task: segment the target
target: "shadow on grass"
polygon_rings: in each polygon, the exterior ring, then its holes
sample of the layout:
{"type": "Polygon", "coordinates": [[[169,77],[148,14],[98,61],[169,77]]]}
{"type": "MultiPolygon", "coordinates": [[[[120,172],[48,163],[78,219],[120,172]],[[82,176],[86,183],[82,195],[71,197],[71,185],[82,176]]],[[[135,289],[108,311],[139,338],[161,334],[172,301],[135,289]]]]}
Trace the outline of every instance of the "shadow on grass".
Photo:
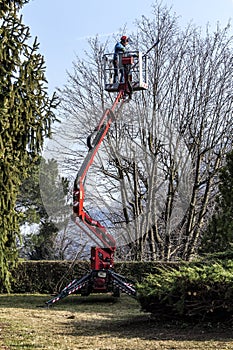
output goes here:
{"type": "MultiPolygon", "coordinates": [[[[94,337],[102,336],[124,338],[138,338],[148,340],[152,340],[195,341],[206,341],[231,342],[232,348],[233,349],[232,323],[217,323],[203,322],[196,323],[167,320],[163,320],[160,315],[156,318],[144,313],[140,312],[140,306],[137,301],[127,296],[117,299],[109,295],[100,295],[85,297],[78,295],[72,295],[60,301],[47,310],[60,311],[69,311],[70,313],[64,317],[69,318],[69,322],[64,322],[63,326],[68,328],[66,334],[71,336],[94,337]]],[[[38,307],[48,308],[44,303],[51,298],[49,295],[13,294],[8,295],[0,295],[0,308],[6,308],[39,309],[38,307]]]]}
{"type": "Polygon", "coordinates": [[[229,325],[224,325],[205,323],[194,324],[194,323],[185,324],[180,322],[172,322],[172,321],[164,323],[151,318],[147,313],[146,315],[138,316],[115,320],[107,316],[105,320],[93,320],[89,319],[84,321],[75,319],[69,326],[70,334],[72,336],[94,337],[105,336],[123,338],[138,338],[146,340],[158,340],[165,341],[163,340],[184,341],[213,341],[224,342],[228,341],[232,342],[232,350],[233,348],[233,342],[232,327],[229,325]]]}

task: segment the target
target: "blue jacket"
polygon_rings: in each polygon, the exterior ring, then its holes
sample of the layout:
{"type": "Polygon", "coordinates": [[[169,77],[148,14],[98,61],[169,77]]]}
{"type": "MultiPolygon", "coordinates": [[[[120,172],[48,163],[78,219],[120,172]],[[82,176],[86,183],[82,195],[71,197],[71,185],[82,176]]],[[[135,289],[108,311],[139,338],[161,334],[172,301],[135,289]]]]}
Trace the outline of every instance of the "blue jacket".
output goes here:
{"type": "Polygon", "coordinates": [[[115,61],[118,57],[119,52],[120,53],[124,53],[126,50],[125,46],[122,45],[121,42],[117,42],[116,46],[115,44],[114,57],[113,57],[115,61]]]}

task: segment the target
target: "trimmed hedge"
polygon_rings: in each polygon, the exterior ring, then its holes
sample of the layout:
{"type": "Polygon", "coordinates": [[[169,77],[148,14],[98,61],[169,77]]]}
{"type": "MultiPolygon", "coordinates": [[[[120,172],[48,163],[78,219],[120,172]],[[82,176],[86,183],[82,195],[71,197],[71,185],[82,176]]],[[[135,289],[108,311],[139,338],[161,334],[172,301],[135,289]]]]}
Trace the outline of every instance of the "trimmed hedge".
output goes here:
{"type": "MultiPolygon", "coordinates": [[[[59,291],[75,278],[79,279],[90,271],[90,265],[89,261],[77,261],[74,263],[70,261],[24,261],[19,263],[17,267],[12,272],[13,280],[11,293],[55,293],[59,291]]],[[[117,273],[121,274],[136,282],[141,282],[148,274],[157,272],[163,264],[156,262],[115,262],[114,269],[117,273]]],[[[173,266],[177,264],[171,263],[165,265],[173,266]]],[[[1,292],[5,292],[3,289],[1,292]]]]}
{"type": "Polygon", "coordinates": [[[76,278],[80,278],[88,269],[88,262],[82,261],[74,264],[68,261],[24,261],[19,263],[17,267],[12,271],[13,281],[11,288],[11,293],[56,293],[61,289],[73,279],[76,278]]]}

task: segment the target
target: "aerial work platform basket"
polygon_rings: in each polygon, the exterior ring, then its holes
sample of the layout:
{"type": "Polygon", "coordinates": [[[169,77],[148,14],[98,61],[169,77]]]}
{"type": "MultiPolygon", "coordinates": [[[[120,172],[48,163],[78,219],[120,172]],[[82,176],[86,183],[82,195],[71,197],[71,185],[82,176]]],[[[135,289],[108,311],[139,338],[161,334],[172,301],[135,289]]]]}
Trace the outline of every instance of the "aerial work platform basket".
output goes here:
{"type": "Polygon", "coordinates": [[[104,78],[105,90],[109,92],[115,92],[119,91],[120,86],[126,82],[124,81],[127,71],[127,76],[129,81],[131,85],[132,91],[146,90],[148,87],[147,56],[138,51],[129,51],[129,52],[118,55],[118,60],[117,65],[118,66],[114,65],[113,53],[107,54],[104,55],[104,78]],[[118,77],[114,80],[114,77],[118,77]]]}

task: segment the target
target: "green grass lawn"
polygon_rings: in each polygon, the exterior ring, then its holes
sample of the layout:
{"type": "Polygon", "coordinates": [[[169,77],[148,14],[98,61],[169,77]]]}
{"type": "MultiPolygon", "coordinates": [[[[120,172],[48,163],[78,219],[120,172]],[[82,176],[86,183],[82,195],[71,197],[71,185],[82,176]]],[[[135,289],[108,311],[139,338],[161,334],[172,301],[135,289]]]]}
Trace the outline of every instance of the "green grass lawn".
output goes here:
{"type": "Polygon", "coordinates": [[[43,295],[0,295],[0,350],[10,349],[19,350],[23,349],[32,350],[38,349],[74,350],[78,349],[97,350],[158,350],[162,349],[171,350],[191,350],[198,349],[213,350],[233,349],[233,333],[230,327],[210,324],[183,324],[175,322],[164,322],[159,318],[152,318],[147,314],[140,311],[140,307],[136,300],[124,295],[120,299],[115,299],[108,295],[95,295],[84,298],[79,296],[70,296],[49,308],[44,307],[45,303],[51,297],[43,295]]]}

